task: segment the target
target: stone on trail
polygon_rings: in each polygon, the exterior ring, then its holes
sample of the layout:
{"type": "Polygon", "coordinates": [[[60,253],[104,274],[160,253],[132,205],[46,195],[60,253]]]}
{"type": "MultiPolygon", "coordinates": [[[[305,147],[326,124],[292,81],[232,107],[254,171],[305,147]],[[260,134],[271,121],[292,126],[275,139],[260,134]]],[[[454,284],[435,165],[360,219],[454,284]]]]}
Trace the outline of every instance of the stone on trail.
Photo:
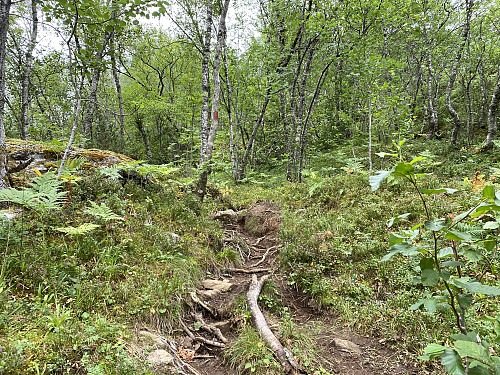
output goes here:
{"type": "Polygon", "coordinates": [[[162,349],[157,349],[159,350],[155,350],[148,355],[147,360],[149,362],[153,364],[154,365],[168,365],[173,362],[174,359],[172,355],[170,355],[167,351],[162,349]]]}
{"type": "Polygon", "coordinates": [[[143,339],[146,341],[156,345],[159,348],[165,348],[167,344],[163,342],[157,335],[152,333],[148,331],[140,331],[138,335],[143,339]]]}
{"type": "Polygon", "coordinates": [[[231,288],[233,284],[227,281],[223,281],[207,279],[202,282],[203,287],[206,289],[212,290],[216,290],[222,292],[226,292],[231,288]]]}
{"type": "Polygon", "coordinates": [[[334,344],[338,349],[347,351],[351,353],[358,354],[358,355],[362,354],[362,349],[356,344],[350,341],[337,338],[334,339],[334,344]]]}
{"type": "Polygon", "coordinates": [[[213,220],[218,220],[224,222],[222,223],[235,224],[238,222],[238,213],[231,209],[227,210],[221,211],[216,212],[213,216],[213,220]]]}

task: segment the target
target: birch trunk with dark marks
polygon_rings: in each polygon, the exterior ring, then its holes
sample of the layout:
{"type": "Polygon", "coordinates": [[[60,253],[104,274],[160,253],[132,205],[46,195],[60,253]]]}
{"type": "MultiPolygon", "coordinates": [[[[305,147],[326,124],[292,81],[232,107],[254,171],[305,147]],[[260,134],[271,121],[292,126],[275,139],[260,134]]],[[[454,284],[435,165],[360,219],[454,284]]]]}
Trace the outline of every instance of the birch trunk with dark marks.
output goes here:
{"type": "Polygon", "coordinates": [[[298,365],[294,359],[293,354],[281,344],[269,327],[264,316],[261,311],[258,305],[258,298],[264,283],[270,275],[262,276],[260,280],[258,280],[256,275],[253,274],[251,283],[247,293],[247,303],[250,310],[255,327],[263,339],[269,346],[277,358],[287,374],[299,374],[300,372],[298,365]]]}
{"type": "Polygon", "coordinates": [[[110,41],[110,56],[112,68],[112,72],[115,84],[115,85],[119,107],[120,138],[122,142],[124,142],[125,130],[125,123],[124,121],[125,117],[123,104],[123,100],[121,86],[116,62],[115,49],[115,42],[114,44],[115,36],[115,32],[113,32],[110,41]]]}
{"type": "Polygon", "coordinates": [[[6,178],[7,172],[7,161],[6,140],[4,118],[4,111],[6,99],[5,86],[6,84],[5,69],[6,51],[7,47],[6,45],[9,23],[11,0],[1,0],[0,3],[0,190],[8,187],[8,183],[6,178]]]}
{"type": "Polygon", "coordinates": [[[488,130],[487,137],[485,143],[484,148],[491,148],[493,145],[493,140],[495,140],[497,135],[497,112],[500,99],[500,64],[498,68],[497,79],[497,83],[494,91],[492,96],[488,111],[488,130]]]}
{"type": "Polygon", "coordinates": [[[467,0],[466,3],[466,20],[464,25],[464,29],[462,37],[462,41],[457,51],[450,74],[450,76],[447,87],[446,96],[446,106],[448,111],[453,118],[454,126],[452,133],[451,140],[451,144],[456,147],[459,132],[463,126],[459,116],[452,104],[451,99],[453,87],[457,76],[458,66],[462,56],[463,51],[468,41],[469,37],[470,27],[470,23],[472,12],[473,0],[467,0]]]}
{"type": "Polygon", "coordinates": [[[106,31],[103,38],[102,45],[102,49],[99,50],[95,56],[96,60],[96,66],[94,66],[92,70],[91,81],[91,85],[89,95],[89,100],[87,108],[82,125],[82,130],[83,134],[92,137],[93,136],[92,127],[94,116],[95,110],[97,106],[97,91],[102,71],[101,63],[104,56],[105,50],[112,36],[113,32],[106,31]]]}
{"type": "Polygon", "coordinates": [[[217,40],[213,66],[213,80],[214,84],[212,104],[212,114],[211,125],[208,134],[206,148],[205,152],[201,152],[201,163],[200,167],[203,168],[198,185],[198,194],[202,200],[205,196],[208,177],[211,170],[210,165],[217,131],[219,122],[219,116],[218,111],[221,87],[220,86],[220,66],[222,54],[222,51],[225,45],[226,33],[226,18],[230,1],[231,0],[224,0],[224,2],[219,21],[217,40]]]}
{"type": "Polygon", "coordinates": [[[204,43],[202,53],[202,60],[201,64],[202,70],[202,100],[201,119],[200,142],[200,166],[203,164],[204,156],[206,152],[208,140],[209,126],[209,112],[210,90],[209,61],[210,63],[210,49],[212,33],[212,5],[211,0],[206,0],[206,27],[204,39],[204,43]]]}
{"type": "Polygon", "coordinates": [[[38,28],[38,19],[37,4],[35,0],[31,0],[32,26],[30,40],[26,51],[24,68],[22,80],[21,116],[21,121],[19,124],[19,131],[21,139],[25,140],[28,137],[26,132],[29,127],[29,111],[31,99],[29,88],[33,58],[33,52],[36,45],[38,28]]]}

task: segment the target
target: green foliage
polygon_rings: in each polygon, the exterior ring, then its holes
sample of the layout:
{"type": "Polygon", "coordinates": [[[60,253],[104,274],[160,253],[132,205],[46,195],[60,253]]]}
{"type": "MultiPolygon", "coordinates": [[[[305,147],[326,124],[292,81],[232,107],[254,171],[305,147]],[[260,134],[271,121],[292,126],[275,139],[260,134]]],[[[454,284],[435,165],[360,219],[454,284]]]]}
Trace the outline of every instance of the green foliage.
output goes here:
{"type": "Polygon", "coordinates": [[[57,210],[61,208],[66,193],[60,190],[63,182],[56,178],[55,172],[49,172],[33,179],[29,187],[22,190],[19,190],[12,188],[0,190],[0,201],[11,202],[33,210],[41,214],[42,214],[50,210],[57,210]]]}
{"type": "Polygon", "coordinates": [[[84,210],[85,213],[93,216],[97,218],[106,222],[114,220],[124,220],[124,218],[120,216],[115,214],[105,203],[98,204],[92,201],[91,202],[91,207],[84,210]]]}
{"type": "Polygon", "coordinates": [[[466,315],[474,314],[480,301],[500,295],[500,287],[491,284],[484,276],[497,271],[497,261],[491,256],[497,234],[497,226],[489,224],[491,216],[495,217],[500,208],[500,195],[495,194],[495,188],[491,185],[484,186],[481,198],[473,207],[462,213],[445,218],[432,216],[428,201],[424,195],[453,194],[458,190],[446,188],[422,189],[416,183],[423,175],[415,173],[412,165],[422,159],[417,158],[408,163],[401,161],[392,170],[379,173],[369,180],[373,190],[377,190],[384,179],[393,176],[408,181],[420,198],[425,214],[425,221],[399,233],[391,233],[389,241],[390,252],[381,259],[386,261],[396,254],[419,259],[419,276],[414,277],[414,282],[422,284],[430,290],[410,308],[414,310],[422,307],[431,314],[450,308],[455,320],[456,328],[461,334],[451,336],[453,340],[453,350],[431,343],[427,348],[423,359],[431,359],[440,355],[443,365],[450,374],[466,374],[463,359],[473,373],[496,372],[497,363],[500,363],[500,358],[491,355],[488,349],[490,345],[475,332],[471,332],[467,326],[475,320],[466,315]],[[479,218],[485,218],[487,213],[488,217],[482,228],[475,225],[479,218]]]}

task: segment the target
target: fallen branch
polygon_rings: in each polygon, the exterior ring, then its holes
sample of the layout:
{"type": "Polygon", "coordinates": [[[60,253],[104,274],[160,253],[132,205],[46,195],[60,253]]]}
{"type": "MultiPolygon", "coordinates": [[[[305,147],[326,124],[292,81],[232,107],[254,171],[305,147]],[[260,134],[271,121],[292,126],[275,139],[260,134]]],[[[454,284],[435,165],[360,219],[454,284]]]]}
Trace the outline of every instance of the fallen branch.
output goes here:
{"type": "Polygon", "coordinates": [[[247,303],[250,310],[256,328],[263,339],[270,347],[282,366],[288,374],[296,375],[303,373],[299,368],[297,363],[294,358],[292,353],[281,344],[269,327],[258,305],[258,298],[261,290],[264,283],[270,275],[264,275],[258,280],[257,276],[253,274],[247,295],[247,303]]]}

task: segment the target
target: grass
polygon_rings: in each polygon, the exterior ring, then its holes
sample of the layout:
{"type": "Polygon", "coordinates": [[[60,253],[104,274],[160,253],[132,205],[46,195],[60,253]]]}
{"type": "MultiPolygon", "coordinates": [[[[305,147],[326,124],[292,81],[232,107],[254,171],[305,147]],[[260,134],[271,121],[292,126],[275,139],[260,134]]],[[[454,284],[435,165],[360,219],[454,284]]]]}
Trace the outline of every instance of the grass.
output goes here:
{"type": "MultiPolygon", "coordinates": [[[[149,371],[143,361],[132,353],[129,346],[137,323],[172,333],[177,317],[187,309],[184,300],[205,274],[223,265],[237,263],[240,254],[220,246],[223,233],[220,224],[209,219],[212,211],[229,208],[241,209],[262,201],[274,202],[282,208],[280,270],[290,276],[288,281],[305,291],[320,304],[336,314],[342,323],[361,333],[383,338],[415,358],[427,342],[443,342],[451,330],[451,316],[408,310],[422,293],[422,288],[412,282],[417,264],[399,256],[381,264],[380,258],[387,253],[389,231],[386,223],[391,218],[408,212],[412,213],[406,220],[395,225],[394,230],[416,224],[423,213],[417,197],[398,181],[390,181],[374,194],[369,188],[365,150],[348,148],[312,156],[302,183],[287,183],[282,174],[271,171],[250,174],[245,184],[233,185],[224,170],[213,174],[212,193],[202,205],[184,184],[164,182],[142,186],[104,178],[89,170],[83,172],[79,181],[66,186],[67,197],[61,210],[40,216],[26,208],[22,215],[0,224],[1,267],[0,278],[0,373],[13,374],[86,373],[93,374],[145,374],[149,371]],[[105,221],[86,213],[90,201],[106,205],[119,219],[105,221]],[[54,229],[94,222],[98,227],[88,234],[66,235],[54,229]]],[[[481,154],[468,150],[449,149],[436,142],[407,144],[404,152],[409,156],[427,155],[421,166],[429,175],[423,179],[423,187],[455,187],[461,191],[453,196],[435,195],[432,202],[433,214],[440,216],[460,212],[470,206],[476,195],[469,180],[479,168],[488,180],[498,163],[496,154],[481,154]]],[[[234,302],[234,314],[241,330],[238,339],[225,354],[228,362],[243,373],[270,374],[279,373],[279,367],[268,349],[251,326],[244,300],[234,302]]],[[[267,282],[260,302],[280,323],[280,333],[305,367],[314,366],[316,351],[310,337],[297,329],[273,285],[267,282]]],[[[497,311],[496,303],[477,305],[477,318],[497,311]]],[[[491,324],[483,322],[481,334],[487,335],[492,332],[491,324]]],[[[388,162],[376,159],[375,168],[389,168],[388,162]]],[[[389,151],[385,145],[375,151],[389,151]]]]}
{"type": "Polygon", "coordinates": [[[40,233],[42,224],[35,212],[24,210],[23,215],[0,227],[0,242],[5,251],[1,276],[0,301],[0,373],[11,374],[44,373],[78,373],[85,370],[90,374],[141,374],[149,373],[144,363],[129,352],[128,347],[136,322],[143,322],[156,329],[171,329],[174,319],[185,310],[184,298],[191,289],[195,287],[203,275],[218,264],[219,241],[222,236],[220,225],[210,219],[207,207],[202,205],[190,194],[173,187],[150,186],[147,190],[130,182],[122,187],[120,182],[104,179],[88,171],[68,193],[69,199],[61,210],[47,214],[43,226],[48,233],[44,241],[40,233]],[[89,200],[108,207],[123,220],[102,221],[84,213],[89,200]],[[98,228],[86,235],[66,235],[53,229],[59,227],[76,227],[87,222],[98,223],[98,228]]]}

